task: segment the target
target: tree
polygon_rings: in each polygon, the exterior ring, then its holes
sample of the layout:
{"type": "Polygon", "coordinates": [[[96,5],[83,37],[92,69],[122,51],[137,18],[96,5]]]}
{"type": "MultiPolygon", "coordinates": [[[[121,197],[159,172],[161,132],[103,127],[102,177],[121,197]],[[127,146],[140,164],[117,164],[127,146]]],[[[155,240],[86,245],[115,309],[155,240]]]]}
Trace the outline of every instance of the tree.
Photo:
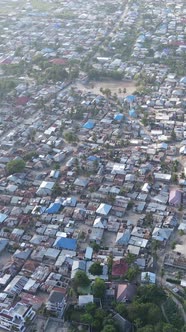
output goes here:
{"type": "Polygon", "coordinates": [[[97,309],[94,316],[94,320],[92,324],[92,326],[97,332],[97,330],[99,331],[101,330],[103,326],[103,322],[106,316],[106,312],[102,309],[97,309]]]}
{"type": "Polygon", "coordinates": [[[125,275],[124,276],[126,279],[130,281],[130,282],[136,278],[139,272],[139,267],[137,265],[133,265],[135,266],[129,267],[129,268],[125,275]]]}
{"type": "Polygon", "coordinates": [[[127,208],[129,211],[134,205],[134,203],[131,199],[128,203],[127,208]]]}
{"type": "Polygon", "coordinates": [[[8,173],[8,174],[12,174],[22,172],[24,170],[25,166],[26,165],[24,160],[20,159],[17,159],[13,160],[7,163],[6,168],[6,169],[8,173]]]}
{"type": "Polygon", "coordinates": [[[123,303],[118,303],[115,308],[116,312],[118,313],[125,318],[129,317],[128,316],[128,313],[126,305],[123,303]]]}
{"type": "Polygon", "coordinates": [[[52,196],[55,197],[60,196],[62,193],[62,189],[58,183],[56,182],[53,187],[52,190],[52,196]]]}
{"type": "Polygon", "coordinates": [[[83,286],[88,286],[90,283],[90,281],[88,277],[84,271],[77,271],[75,275],[73,280],[74,282],[75,288],[83,286]]]}
{"type": "Polygon", "coordinates": [[[166,298],[166,294],[164,290],[160,287],[156,285],[145,285],[138,287],[137,295],[138,301],[139,302],[144,303],[148,303],[153,302],[151,303],[161,304],[166,298]]]}
{"type": "Polygon", "coordinates": [[[86,313],[82,315],[81,316],[81,322],[82,322],[86,324],[91,324],[93,322],[93,318],[91,314],[87,313],[86,313]]]}
{"type": "Polygon", "coordinates": [[[152,324],[155,324],[162,319],[162,316],[161,311],[158,305],[157,305],[153,303],[151,303],[150,305],[149,303],[148,314],[148,322],[152,324]]]}
{"type": "Polygon", "coordinates": [[[110,254],[107,259],[108,271],[109,274],[111,274],[112,270],[113,260],[113,256],[114,255],[110,254]]]}
{"type": "Polygon", "coordinates": [[[173,173],[172,176],[172,180],[175,184],[178,180],[178,175],[175,173],[173,173]]]}
{"type": "Polygon", "coordinates": [[[143,327],[138,329],[137,332],[154,332],[154,327],[151,325],[147,325],[143,327]]]}
{"type": "Polygon", "coordinates": [[[94,283],[92,287],[93,293],[95,297],[99,298],[103,298],[105,293],[105,284],[104,280],[100,279],[101,278],[96,278],[94,283]]]}
{"type": "Polygon", "coordinates": [[[103,330],[100,331],[102,332],[117,332],[115,326],[113,325],[105,325],[103,329],[103,330]]]}
{"type": "Polygon", "coordinates": [[[136,258],[137,257],[133,254],[129,252],[126,257],[125,260],[128,265],[130,265],[135,262],[136,258]]]}
{"type": "Polygon", "coordinates": [[[99,252],[100,247],[99,243],[98,245],[95,241],[91,243],[91,247],[93,248],[94,252],[97,252],[95,253],[99,252]]]}
{"type": "Polygon", "coordinates": [[[94,263],[90,266],[89,271],[92,275],[101,275],[103,270],[103,266],[99,263],[101,262],[96,262],[94,263]]]}
{"type": "Polygon", "coordinates": [[[95,303],[88,303],[85,307],[85,311],[90,314],[94,314],[97,307],[95,303]]]}
{"type": "Polygon", "coordinates": [[[78,138],[76,134],[70,131],[65,133],[64,132],[64,137],[66,141],[70,143],[75,142],[79,141],[78,140],[78,138]]]}

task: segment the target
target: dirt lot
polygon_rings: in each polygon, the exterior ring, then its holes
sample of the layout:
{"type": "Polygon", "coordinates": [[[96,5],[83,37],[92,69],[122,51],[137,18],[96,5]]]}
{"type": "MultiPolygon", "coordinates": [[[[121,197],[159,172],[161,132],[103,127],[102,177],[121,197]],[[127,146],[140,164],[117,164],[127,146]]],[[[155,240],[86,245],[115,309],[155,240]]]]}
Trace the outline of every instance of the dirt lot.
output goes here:
{"type": "Polygon", "coordinates": [[[116,234],[116,233],[108,231],[105,231],[104,233],[102,242],[105,247],[113,248],[115,246],[116,234]]]}
{"type": "Polygon", "coordinates": [[[179,244],[176,244],[176,246],[174,250],[174,251],[179,252],[185,256],[186,258],[186,235],[181,235],[183,236],[179,236],[178,241],[179,244]]]}
{"type": "Polygon", "coordinates": [[[62,321],[60,322],[61,321],[56,321],[52,319],[49,319],[49,320],[45,328],[45,332],[68,332],[68,328],[63,325],[65,325],[62,321]]]}
{"type": "Polygon", "coordinates": [[[101,86],[103,89],[107,89],[107,88],[111,90],[112,94],[116,93],[119,97],[124,97],[133,93],[136,89],[135,82],[131,81],[125,81],[127,82],[121,81],[116,81],[110,80],[112,81],[100,81],[102,82],[97,81],[91,82],[87,85],[84,85],[80,83],[77,84],[76,87],[81,90],[87,92],[89,91],[96,94],[101,94],[100,90],[101,86]],[[126,93],[123,93],[123,89],[126,89],[126,93]],[[119,90],[120,88],[122,92],[120,93],[119,94],[119,90]]]}

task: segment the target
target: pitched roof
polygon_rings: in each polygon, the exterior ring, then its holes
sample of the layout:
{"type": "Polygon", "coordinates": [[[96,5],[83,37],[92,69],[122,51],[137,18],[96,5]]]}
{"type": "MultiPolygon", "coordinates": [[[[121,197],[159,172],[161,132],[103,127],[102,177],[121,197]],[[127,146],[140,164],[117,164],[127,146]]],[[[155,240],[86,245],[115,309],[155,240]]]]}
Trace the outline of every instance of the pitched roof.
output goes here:
{"type": "Polygon", "coordinates": [[[112,271],[112,276],[121,276],[127,272],[128,268],[128,264],[122,259],[118,260],[113,262],[112,271]]]}
{"type": "Polygon", "coordinates": [[[57,238],[53,246],[59,248],[59,249],[63,249],[76,250],[77,245],[77,241],[76,239],[61,237],[59,238],[57,238]]]}
{"type": "Polygon", "coordinates": [[[120,284],[118,285],[117,294],[117,301],[121,302],[125,302],[126,300],[131,301],[132,301],[132,299],[136,293],[136,289],[137,289],[136,285],[132,284],[120,284]]]}
{"type": "Polygon", "coordinates": [[[110,211],[112,207],[112,206],[107,204],[101,203],[97,210],[96,209],[96,213],[104,215],[107,215],[110,211]]]}

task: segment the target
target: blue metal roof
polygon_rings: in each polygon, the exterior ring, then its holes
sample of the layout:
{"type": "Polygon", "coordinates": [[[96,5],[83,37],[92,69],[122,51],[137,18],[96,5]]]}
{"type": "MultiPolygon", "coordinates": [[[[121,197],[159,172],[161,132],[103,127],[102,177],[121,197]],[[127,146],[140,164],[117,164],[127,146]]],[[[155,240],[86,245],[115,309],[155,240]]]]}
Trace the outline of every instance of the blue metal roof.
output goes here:
{"type": "Polygon", "coordinates": [[[77,240],[75,239],[62,237],[60,238],[59,238],[55,241],[54,246],[59,249],[63,249],[76,250],[77,246],[77,240]]]}
{"type": "Polygon", "coordinates": [[[53,214],[59,212],[59,211],[61,207],[61,203],[55,202],[51,204],[50,205],[45,211],[45,212],[49,214],[53,214]]]}
{"type": "Polygon", "coordinates": [[[137,96],[132,95],[128,95],[125,99],[126,101],[130,103],[135,101],[136,97],[137,96]]]}
{"type": "Polygon", "coordinates": [[[121,121],[123,118],[123,114],[119,113],[118,113],[114,115],[114,120],[119,121],[121,121]]]}
{"type": "Polygon", "coordinates": [[[99,157],[95,156],[89,156],[87,159],[87,161],[93,161],[91,162],[101,159],[99,157]]]}
{"type": "Polygon", "coordinates": [[[3,214],[5,213],[0,213],[0,223],[1,223],[9,216],[5,214],[3,214]]]}
{"type": "Polygon", "coordinates": [[[135,118],[137,115],[135,110],[134,109],[130,109],[132,110],[129,110],[129,116],[135,118]]]}
{"type": "Polygon", "coordinates": [[[93,129],[94,128],[95,122],[90,120],[88,120],[83,126],[83,128],[88,129],[93,129]]]}

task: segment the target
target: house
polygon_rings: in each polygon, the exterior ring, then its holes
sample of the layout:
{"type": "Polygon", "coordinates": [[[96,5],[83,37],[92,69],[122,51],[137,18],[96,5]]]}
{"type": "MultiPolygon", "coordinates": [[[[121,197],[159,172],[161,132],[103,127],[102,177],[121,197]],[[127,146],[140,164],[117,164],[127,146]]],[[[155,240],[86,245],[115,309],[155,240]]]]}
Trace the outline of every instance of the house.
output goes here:
{"type": "Polygon", "coordinates": [[[166,241],[168,240],[173,230],[174,229],[168,228],[163,228],[155,227],[152,234],[152,238],[156,240],[161,242],[166,241]]]}
{"type": "Polygon", "coordinates": [[[98,228],[105,229],[105,228],[107,224],[107,220],[102,219],[102,217],[97,217],[94,222],[93,225],[93,227],[98,228]]]}
{"type": "Polygon", "coordinates": [[[112,267],[112,276],[115,277],[120,277],[124,275],[126,273],[128,269],[128,265],[125,261],[124,259],[121,259],[114,261],[112,267]]]}
{"type": "Polygon", "coordinates": [[[35,315],[35,311],[33,311],[32,306],[24,303],[19,302],[13,307],[8,308],[10,309],[4,309],[0,311],[0,328],[1,328],[8,331],[19,331],[23,332],[27,329],[25,325],[28,319],[31,321],[34,317],[35,315]]]}
{"type": "Polygon", "coordinates": [[[88,184],[89,180],[88,182],[88,179],[81,177],[80,177],[76,179],[74,183],[75,186],[81,187],[85,188],[88,184]]]}
{"type": "Polygon", "coordinates": [[[55,313],[60,315],[60,317],[62,317],[66,306],[66,302],[65,293],[63,289],[59,289],[61,290],[53,290],[50,294],[48,299],[46,303],[46,306],[47,310],[55,313]]]}
{"type": "Polygon", "coordinates": [[[76,272],[81,271],[85,271],[86,269],[86,262],[82,260],[73,260],[71,275],[71,279],[73,279],[76,273],[76,272]]]}
{"type": "Polygon", "coordinates": [[[45,210],[45,213],[52,214],[58,213],[61,207],[61,203],[57,202],[53,202],[55,203],[51,203],[49,207],[45,210]]]}
{"type": "Polygon", "coordinates": [[[3,214],[5,213],[0,213],[0,224],[4,222],[8,216],[9,215],[3,214]]]}
{"type": "Polygon", "coordinates": [[[130,239],[131,231],[128,229],[127,229],[122,232],[119,231],[117,234],[116,239],[115,241],[116,245],[128,245],[129,239],[130,239]]]}
{"type": "Polygon", "coordinates": [[[0,255],[2,253],[7,246],[9,241],[6,239],[0,238],[0,255]]]}
{"type": "Polygon", "coordinates": [[[84,306],[89,303],[93,303],[94,301],[93,295],[87,294],[89,295],[79,295],[78,301],[78,305],[80,306],[84,306]]]}
{"type": "Polygon", "coordinates": [[[169,194],[169,205],[174,205],[172,206],[180,207],[182,198],[182,192],[178,190],[174,189],[172,189],[169,194]]]}
{"type": "Polygon", "coordinates": [[[86,248],[85,257],[84,258],[88,260],[91,260],[92,258],[93,252],[93,248],[92,247],[88,247],[86,248]]]}
{"type": "Polygon", "coordinates": [[[22,290],[26,284],[28,280],[26,277],[18,275],[16,275],[13,279],[7,286],[4,291],[6,293],[11,297],[13,297],[21,293],[22,290]]]}
{"type": "Polygon", "coordinates": [[[112,207],[112,206],[107,204],[101,203],[99,207],[97,208],[96,212],[97,214],[106,215],[104,216],[108,215],[112,207]]]}
{"type": "Polygon", "coordinates": [[[133,298],[136,294],[137,289],[136,285],[132,284],[118,284],[116,299],[117,302],[131,302],[133,298]]]}
{"type": "Polygon", "coordinates": [[[56,241],[54,242],[53,246],[58,249],[63,249],[74,250],[72,251],[76,250],[77,246],[77,240],[72,238],[62,237],[57,237],[56,241]]]}
{"type": "Polygon", "coordinates": [[[148,283],[155,284],[156,280],[156,274],[155,274],[151,272],[141,272],[141,282],[144,283],[148,283]]]}
{"type": "Polygon", "coordinates": [[[38,189],[36,193],[38,197],[39,196],[50,196],[52,192],[52,190],[54,186],[55,182],[43,181],[38,189]]]}
{"type": "Polygon", "coordinates": [[[127,320],[120,315],[118,314],[117,314],[113,316],[113,318],[116,322],[119,329],[119,331],[117,332],[131,332],[132,330],[132,324],[127,320]]]}
{"type": "Polygon", "coordinates": [[[104,231],[104,229],[100,228],[93,228],[92,227],[91,232],[89,236],[89,240],[91,241],[95,241],[97,244],[101,244],[100,243],[103,237],[104,231]]]}
{"type": "Polygon", "coordinates": [[[181,147],[179,151],[180,153],[181,154],[186,155],[186,146],[185,145],[181,147]]]}

